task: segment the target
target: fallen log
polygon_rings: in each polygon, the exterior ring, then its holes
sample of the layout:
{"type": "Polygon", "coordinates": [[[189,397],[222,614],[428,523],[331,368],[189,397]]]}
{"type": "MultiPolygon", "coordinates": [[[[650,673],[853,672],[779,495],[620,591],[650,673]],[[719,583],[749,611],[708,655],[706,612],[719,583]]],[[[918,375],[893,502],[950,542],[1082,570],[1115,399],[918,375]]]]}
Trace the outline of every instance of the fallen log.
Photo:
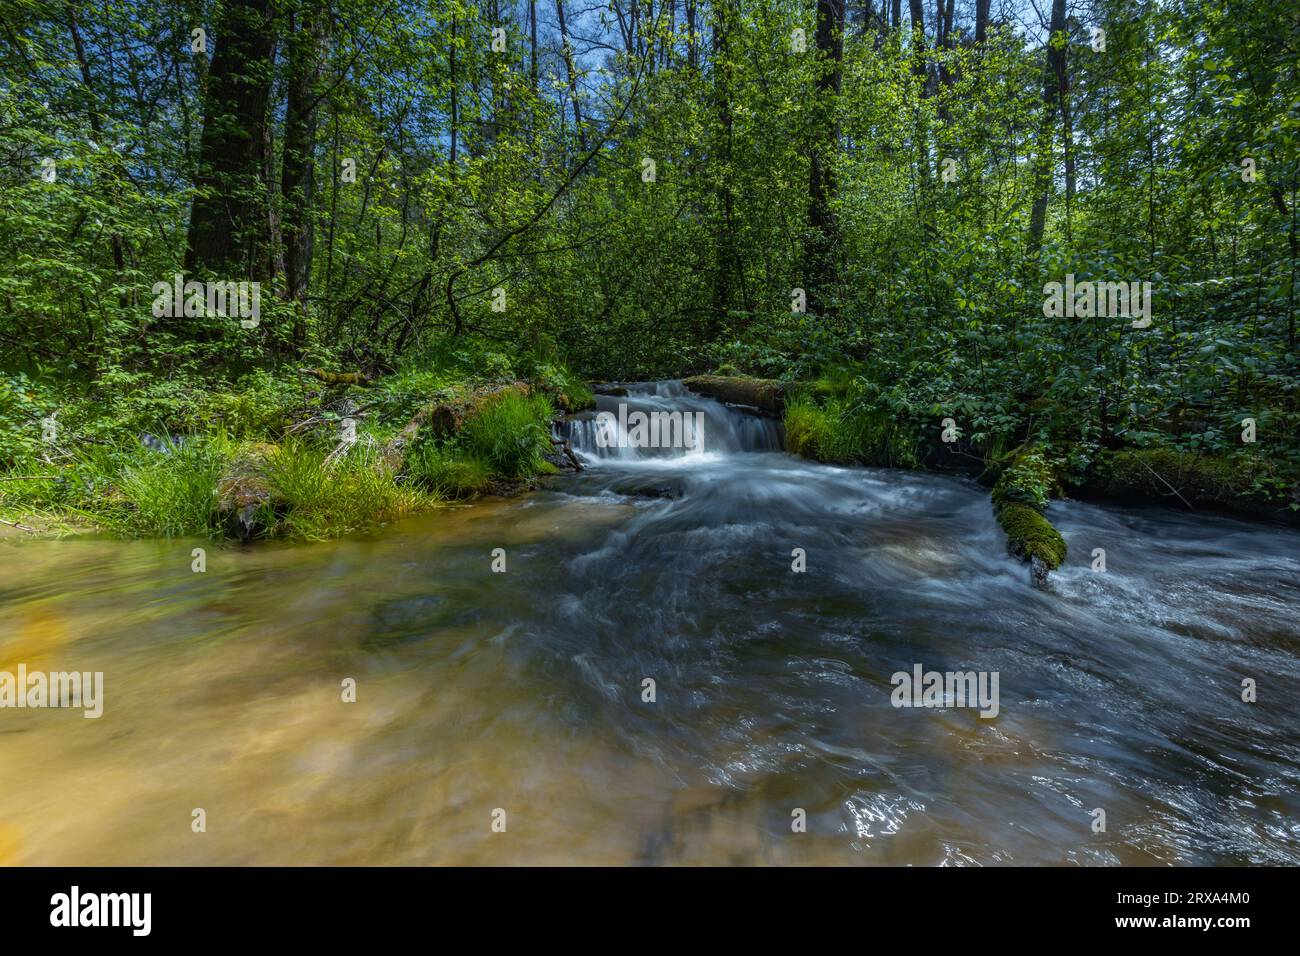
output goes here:
{"type": "Polygon", "coordinates": [[[1068,549],[1063,537],[1044,515],[1049,498],[1060,489],[1055,473],[1039,450],[1029,449],[1012,455],[992,491],[992,504],[995,517],[1007,537],[1007,549],[1010,554],[1029,564],[1031,584],[1038,589],[1046,586],[1050,572],[1059,567],[1066,557],[1068,549]]]}
{"type": "Polygon", "coordinates": [[[785,402],[793,387],[791,384],[771,379],[709,375],[698,375],[683,379],[682,384],[689,390],[724,403],[751,406],[773,415],[780,415],[784,409],[785,402]]]}
{"type": "Polygon", "coordinates": [[[298,368],[298,374],[315,378],[329,385],[353,385],[359,387],[369,387],[372,383],[372,378],[363,372],[336,373],[314,368],[298,368]]]}

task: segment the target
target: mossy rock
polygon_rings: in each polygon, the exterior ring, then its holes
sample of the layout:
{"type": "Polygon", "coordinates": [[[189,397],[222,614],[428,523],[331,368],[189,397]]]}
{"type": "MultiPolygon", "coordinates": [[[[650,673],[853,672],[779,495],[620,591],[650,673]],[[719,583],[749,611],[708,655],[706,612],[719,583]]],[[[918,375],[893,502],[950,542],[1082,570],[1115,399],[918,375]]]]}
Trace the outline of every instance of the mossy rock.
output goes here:
{"type": "Polygon", "coordinates": [[[269,463],[277,451],[276,446],[263,442],[246,442],[239,446],[217,482],[216,493],[216,511],[231,532],[242,540],[249,540],[260,531],[259,516],[268,512],[265,506],[273,504],[273,491],[267,475],[269,463]]]}
{"type": "Polygon", "coordinates": [[[997,518],[1008,539],[1008,552],[1026,562],[1036,559],[1049,571],[1057,568],[1063,563],[1068,549],[1065,541],[1057,530],[1040,512],[1030,505],[1011,501],[997,510],[997,518]]]}

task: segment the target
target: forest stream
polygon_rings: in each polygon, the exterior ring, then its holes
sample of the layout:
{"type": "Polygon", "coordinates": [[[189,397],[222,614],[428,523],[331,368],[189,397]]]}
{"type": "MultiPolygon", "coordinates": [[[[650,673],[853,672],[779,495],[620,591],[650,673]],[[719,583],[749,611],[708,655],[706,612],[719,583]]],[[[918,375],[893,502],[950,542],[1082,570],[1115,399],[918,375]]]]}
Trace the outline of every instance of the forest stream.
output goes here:
{"type": "Polygon", "coordinates": [[[779,424],[690,394],[673,382],[633,386],[627,398],[599,397],[599,408],[700,412],[704,445],[693,449],[599,448],[591,413],[563,427],[585,468],[521,497],[450,506],[363,537],[312,544],[90,539],[0,541],[0,666],[104,672],[104,716],[90,721],[72,710],[10,711],[0,729],[0,864],[1300,864],[1300,532],[1185,511],[1054,502],[1048,511],[1071,553],[1046,590],[1031,589],[1025,566],[1008,556],[985,489],[970,480],[917,472],[825,466],[785,454],[779,424]],[[998,672],[1000,711],[990,720],[971,708],[895,708],[890,675],[924,669],[998,672]],[[191,570],[193,547],[207,548],[205,573],[191,570]],[[344,678],[356,680],[356,703],[341,700],[344,678]],[[1247,677],[1266,706],[1241,700],[1247,677]],[[203,809],[206,832],[193,832],[192,811],[203,809]],[[1105,549],[1106,571],[1093,570],[1095,548],[1105,549]],[[493,549],[504,549],[505,571],[493,571],[493,549]],[[1094,832],[1095,808],[1105,809],[1106,831],[1094,832]]]}

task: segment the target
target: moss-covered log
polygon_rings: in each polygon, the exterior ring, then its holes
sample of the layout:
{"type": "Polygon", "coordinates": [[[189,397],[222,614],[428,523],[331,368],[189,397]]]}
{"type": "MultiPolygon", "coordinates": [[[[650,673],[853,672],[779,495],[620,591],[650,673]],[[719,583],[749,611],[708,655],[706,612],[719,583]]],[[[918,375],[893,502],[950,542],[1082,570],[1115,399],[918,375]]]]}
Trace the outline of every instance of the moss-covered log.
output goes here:
{"type": "Polygon", "coordinates": [[[1054,471],[1040,452],[1033,450],[1016,454],[993,487],[992,500],[995,515],[1007,538],[1008,552],[1030,564],[1031,582],[1038,587],[1045,586],[1049,573],[1063,563],[1067,553],[1067,546],[1062,536],[1044,515],[1047,503],[1060,489],[1054,471]]]}
{"type": "Polygon", "coordinates": [[[339,373],[313,368],[299,368],[298,374],[315,378],[329,385],[351,385],[359,387],[369,387],[372,383],[372,378],[363,372],[355,372],[339,373]]]}
{"type": "Polygon", "coordinates": [[[1300,515],[1293,504],[1300,505],[1300,483],[1279,471],[1274,463],[1262,457],[1255,456],[1233,459],[1163,448],[1159,449],[1128,449],[1114,452],[1103,467],[1101,475],[1083,490],[1087,493],[1121,501],[1167,504],[1181,509],[1200,508],[1224,511],[1244,516],[1293,524],[1300,523],[1300,515]]]}
{"type": "Polygon", "coordinates": [[[793,385],[778,380],[714,375],[699,375],[686,378],[681,381],[685,387],[698,394],[729,404],[752,406],[773,415],[781,415],[786,399],[791,393],[793,385]]]}

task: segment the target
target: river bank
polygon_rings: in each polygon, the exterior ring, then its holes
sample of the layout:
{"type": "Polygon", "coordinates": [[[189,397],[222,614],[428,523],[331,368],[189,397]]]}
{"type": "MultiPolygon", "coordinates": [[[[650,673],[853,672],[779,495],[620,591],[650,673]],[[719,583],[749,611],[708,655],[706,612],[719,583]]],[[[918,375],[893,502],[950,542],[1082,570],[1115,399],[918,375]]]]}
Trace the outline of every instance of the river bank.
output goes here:
{"type": "MultiPolygon", "coordinates": [[[[1097,450],[1082,470],[1072,464],[1072,445],[1024,442],[1015,448],[968,437],[951,417],[929,427],[917,420],[887,420],[831,383],[790,383],[731,375],[696,376],[677,383],[594,383],[588,388],[563,372],[533,381],[463,383],[419,395],[386,383],[311,371],[328,386],[306,418],[307,432],[294,425],[273,444],[262,438],[232,442],[225,434],[153,442],[142,465],[137,457],[102,482],[95,509],[70,505],[43,512],[4,507],[0,534],[7,538],[74,535],[107,530],[122,535],[205,535],[246,540],[282,537],[316,540],[383,527],[401,518],[484,495],[502,497],[537,488],[544,477],[583,468],[572,447],[595,452],[597,415],[625,416],[630,392],[643,404],[653,395],[653,415],[671,416],[701,400],[737,411],[750,432],[730,446],[783,450],[823,463],[912,468],[968,475],[992,490],[991,504],[1006,537],[1006,551],[1030,565],[1030,582],[1041,588],[1065,559],[1068,545],[1046,515],[1049,501],[1067,496],[1098,503],[1169,506],[1200,514],[1227,514],[1293,527],[1300,526],[1300,485],[1256,457],[1229,459],[1166,448],[1097,450]],[[362,391],[380,398],[364,404],[352,396],[362,391]],[[357,421],[378,407],[379,412],[357,431],[357,421]]],[[[59,465],[47,457],[52,475],[7,478],[1,497],[66,488],[77,474],[77,460],[59,465]]],[[[672,495],[672,488],[633,487],[633,495],[672,495]]],[[[90,492],[96,485],[82,474],[79,479],[90,492]]]]}
{"type": "Polygon", "coordinates": [[[700,410],[715,441],[697,452],[587,447],[578,427],[568,435],[587,467],[518,498],[455,502],[372,531],[325,542],[214,543],[201,539],[28,541],[0,548],[0,664],[104,672],[104,714],[8,711],[0,759],[23,770],[23,786],[0,793],[0,859],[11,864],[671,864],[1114,865],[1300,864],[1299,709],[1287,689],[1300,679],[1293,608],[1300,605],[1300,539],[1294,531],[1220,518],[1054,500],[1046,510],[1071,547],[1047,592],[1033,591],[1003,549],[987,490],[966,476],[812,463],[771,448],[773,422],[688,395],[628,394],[632,407],[700,410]],[[963,707],[895,708],[891,675],[922,668],[1000,674],[997,717],[963,707]],[[194,573],[192,548],[208,547],[206,571],[194,573]],[[1241,699],[1245,678],[1257,683],[1258,704],[1241,699]],[[206,832],[192,831],[193,809],[206,810],[206,832]],[[1092,549],[1106,549],[1106,570],[1093,569],[1092,549]],[[505,811],[506,832],[493,832],[494,811],[505,811]],[[1095,808],[1106,810],[1106,830],[1094,831],[1095,808]]]}

